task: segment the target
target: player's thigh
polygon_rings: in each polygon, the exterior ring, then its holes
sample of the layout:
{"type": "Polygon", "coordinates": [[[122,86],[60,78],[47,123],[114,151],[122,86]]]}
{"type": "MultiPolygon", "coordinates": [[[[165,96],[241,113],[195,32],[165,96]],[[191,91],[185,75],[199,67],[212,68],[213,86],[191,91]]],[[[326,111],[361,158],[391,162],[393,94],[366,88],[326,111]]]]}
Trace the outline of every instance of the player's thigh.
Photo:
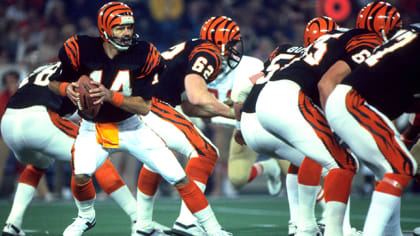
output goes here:
{"type": "Polygon", "coordinates": [[[49,129],[50,125],[48,115],[45,108],[39,107],[28,109],[7,109],[3,117],[1,125],[2,125],[2,132],[5,143],[7,144],[14,153],[17,159],[24,164],[31,164],[39,168],[48,168],[54,161],[54,159],[43,151],[45,147],[49,144],[49,140],[53,137],[54,132],[49,129]],[[38,121],[34,126],[34,120],[38,121]]]}
{"type": "Polygon", "coordinates": [[[96,131],[91,129],[85,129],[82,124],[77,137],[74,144],[74,149],[72,159],[72,163],[74,174],[83,174],[87,175],[92,176],[96,169],[100,167],[104,162],[109,155],[110,152],[102,147],[102,145],[98,144],[96,136],[96,131]]]}
{"type": "Polygon", "coordinates": [[[165,145],[165,143],[150,127],[143,124],[135,131],[126,132],[122,131],[119,133],[120,137],[123,141],[120,145],[123,150],[128,152],[141,162],[148,166],[152,171],[160,174],[168,182],[173,185],[183,179],[186,175],[183,168],[172,151],[165,145]]]}
{"type": "Polygon", "coordinates": [[[326,113],[328,121],[336,133],[346,142],[357,157],[375,167],[376,175],[381,177],[385,173],[392,173],[396,170],[401,173],[408,173],[413,172],[416,167],[414,159],[399,138],[399,134],[391,121],[383,114],[358,97],[349,86],[338,86],[329,97],[326,104],[326,113]]]}
{"type": "Polygon", "coordinates": [[[146,121],[147,125],[151,127],[166,143],[169,148],[184,156],[188,158],[192,156],[197,155],[195,149],[189,141],[184,133],[177,127],[173,123],[158,116],[155,113],[151,112],[146,116],[142,120],[146,121]]]}
{"type": "MultiPolygon", "coordinates": [[[[258,120],[264,129],[285,142],[290,144],[305,155],[318,162],[325,167],[329,169],[338,167],[337,163],[325,144],[319,137],[316,129],[311,126],[303,115],[299,105],[303,96],[298,85],[292,81],[284,80],[270,82],[263,89],[258,99],[256,108],[258,120]]],[[[319,113],[312,105],[313,111],[319,113]]],[[[334,140],[329,141],[334,142],[334,140]]]]}
{"type": "Polygon", "coordinates": [[[282,159],[290,161],[298,166],[305,156],[299,151],[285,142],[281,139],[276,137],[264,129],[259,122],[257,117],[255,113],[243,113],[241,121],[242,133],[245,140],[248,145],[255,151],[261,154],[279,159],[282,159]]]}
{"type": "Polygon", "coordinates": [[[75,138],[69,136],[55,126],[51,123],[50,122],[48,129],[49,134],[50,133],[51,137],[48,142],[44,147],[42,151],[44,153],[52,158],[53,158],[60,161],[70,162],[71,158],[71,150],[75,140],[75,138]]]}

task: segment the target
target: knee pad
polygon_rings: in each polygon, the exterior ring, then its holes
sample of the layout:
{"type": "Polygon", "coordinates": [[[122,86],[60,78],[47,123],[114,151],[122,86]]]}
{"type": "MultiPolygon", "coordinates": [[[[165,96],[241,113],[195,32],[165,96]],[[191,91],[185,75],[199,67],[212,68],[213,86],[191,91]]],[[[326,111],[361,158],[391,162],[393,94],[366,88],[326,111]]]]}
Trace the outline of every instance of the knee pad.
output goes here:
{"type": "Polygon", "coordinates": [[[19,179],[19,183],[24,183],[32,186],[36,189],[38,185],[40,180],[44,174],[46,170],[37,168],[31,165],[28,165],[24,170],[21,175],[19,179]]]}
{"type": "Polygon", "coordinates": [[[149,196],[153,196],[155,194],[162,179],[162,176],[157,173],[151,171],[143,166],[143,167],[140,172],[138,180],[138,184],[137,186],[139,191],[140,191],[144,194],[149,196]]]}
{"type": "Polygon", "coordinates": [[[188,162],[185,171],[186,173],[191,179],[196,180],[204,184],[207,184],[207,181],[213,172],[217,159],[200,156],[196,158],[191,158],[188,162]]]}
{"type": "Polygon", "coordinates": [[[298,177],[298,182],[301,184],[313,186],[317,186],[320,184],[322,168],[323,168],[319,163],[307,157],[306,156],[299,168],[298,177]]]}
{"type": "Polygon", "coordinates": [[[383,178],[376,187],[375,190],[381,192],[397,196],[401,196],[404,188],[408,185],[411,178],[411,176],[399,174],[390,173],[386,173],[383,178]]]}
{"type": "Polygon", "coordinates": [[[98,183],[105,193],[110,194],[125,185],[125,183],[124,182],[111,162],[107,159],[102,166],[97,169],[95,173],[95,177],[98,183]]]}

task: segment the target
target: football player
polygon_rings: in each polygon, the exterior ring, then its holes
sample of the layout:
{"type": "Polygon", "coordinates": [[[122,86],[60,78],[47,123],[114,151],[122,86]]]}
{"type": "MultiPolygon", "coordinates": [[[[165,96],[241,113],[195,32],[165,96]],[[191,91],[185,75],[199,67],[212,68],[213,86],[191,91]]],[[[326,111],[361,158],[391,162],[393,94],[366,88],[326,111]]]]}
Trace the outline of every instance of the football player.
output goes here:
{"type": "MultiPolygon", "coordinates": [[[[285,173],[289,165],[288,161],[270,158],[266,160],[255,162],[259,155],[247,146],[241,145],[234,141],[234,136],[232,135],[229,143],[226,137],[220,137],[220,142],[224,142],[223,145],[217,145],[220,151],[222,157],[224,151],[228,153],[228,177],[234,188],[238,190],[258,177],[262,176],[267,178],[267,185],[269,194],[274,196],[279,194],[282,186],[281,177],[281,172],[285,173]],[[226,146],[225,150],[221,149],[226,146]]],[[[221,102],[231,105],[234,100],[243,99],[252,87],[252,81],[248,78],[252,75],[256,74],[264,69],[264,64],[260,59],[253,57],[244,55],[236,68],[232,70],[227,67],[220,73],[215,80],[207,85],[210,92],[221,102]]],[[[219,126],[220,129],[232,132],[235,125],[235,120],[221,117],[212,117],[210,122],[219,126]]]]}
{"type": "MultiPolygon", "coordinates": [[[[386,13],[391,13],[395,15],[386,15],[386,24],[382,26],[376,22],[368,25],[375,27],[374,30],[388,36],[385,44],[380,47],[355,70],[341,81],[328,96],[325,103],[325,112],[327,120],[336,133],[348,144],[352,151],[372,169],[381,179],[375,188],[364,225],[363,235],[402,235],[399,218],[400,214],[401,194],[417,170],[417,163],[407,148],[400,139],[400,134],[391,121],[405,112],[420,112],[419,102],[420,82],[415,75],[418,71],[419,59],[417,55],[420,49],[419,25],[413,25],[408,29],[399,30],[391,39],[386,33],[393,31],[392,25],[401,26],[399,16],[388,7],[386,13]]],[[[371,8],[376,5],[370,4],[366,7],[371,8]]],[[[358,24],[366,23],[358,20],[358,24]]],[[[369,13],[363,16],[369,18],[369,13]]],[[[338,80],[330,78],[334,81],[338,80]]]]}
{"type": "MultiPolygon", "coordinates": [[[[24,214],[34,195],[40,180],[47,168],[53,164],[55,160],[59,161],[70,162],[73,143],[78,131],[78,126],[61,116],[73,113],[76,108],[69,100],[55,94],[48,88],[49,79],[60,76],[61,72],[60,62],[43,66],[37,69],[21,82],[20,87],[8,103],[6,111],[1,123],[3,137],[19,161],[27,165],[20,177],[11,210],[3,230],[3,235],[25,235],[22,226],[24,214]]],[[[95,174],[98,183],[106,193],[110,195],[130,217],[133,223],[136,219],[136,201],[127,187],[109,160],[99,168],[95,174]]]]}
{"type": "MultiPolygon", "coordinates": [[[[358,166],[357,159],[337,142],[320,107],[320,96],[317,85],[323,74],[336,68],[334,64],[344,65],[347,69],[341,73],[348,73],[370,55],[374,48],[383,43],[383,37],[370,28],[374,21],[384,18],[388,19],[380,22],[389,24],[391,30],[399,24],[392,24],[394,17],[399,17],[397,10],[388,3],[380,2],[375,2],[369,5],[369,10],[374,5],[374,10],[370,11],[366,8],[362,9],[358,16],[366,19],[366,24],[357,24],[356,29],[346,31],[336,30],[319,37],[314,43],[309,46],[302,57],[282,69],[277,71],[270,77],[267,85],[262,90],[257,100],[256,109],[258,120],[265,129],[274,135],[288,142],[307,156],[329,170],[324,180],[325,198],[327,202],[325,236],[343,236],[343,222],[351,187],[351,183],[358,166]],[[370,17],[365,17],[368,11],[370,17]]],[[[319,230],[313,217],[306,219],[299,217],[297,235],[316,235],[319,230]]],[[[307,191],[315,191],[317,190],[301,186],[307,191]]]]}
{"type": "MultiPolygon", "coordinates": [[[[277,70],[290,63],[302,55],[305,49],[302,47],[285,44],[276,48],[265,64],[265,70],[254,76],[254,80],[259,77],[252,89],[243,87],[242,91],[236,91],[234,87],[233,93],[240,93],[247,99],[235,100],[235,110],[240,124],[235,132],[234,136],[238,143],[242,144],[246,144],[256,151],[267,155],[289,160],[292,164],[289,168],[286,178],[286,184],[288,196],[290,213],[289,230],[289,235],[296,233],[296,224],[298,221],[299,204],[304,211],[300,212],[301,217],[309,216],[314,217],[315,198],[323,195],[319,185],[319,181],[321,172],[313,171],[313,167],[310,159],[306,158],[302,165],[305,156],[302,153],[280,139],[265,131],[257,119],[255,112],[255,106],[259,93],[266,83],[267,80],[260,78],[270,73],[274,73],[277,70]],[[303,191],[302,185],[308,185],[306,188],[320,189],[320,195],[315,192],[303,191]],[[301,191],[298,195],[298,182],[297,175],[298,171],[301,172],[299,181],[301,191]]],[[[305,46],[311,44],[315,39],[337,27],[333,19],[326,17],[317,17],[308,22],[306,27],[304,36],[305,46]]],[[[321,204],[323,199],[319,199],[321,204]]],[[[326,171],[324,171],[324,176],[326,175],[326,171]]],[[[347,226],[351,225],[348,222],[347,226]]]]}
{"type": "MultiPolygon", "coordinates": [[[[141,118],[155,131],[161,136],[170,149],[188,158],[188,162],[185,169],[187,174],[199,187],[201,191],[205,191],[207,181],[213,172],[214,167],[218,159],[218,150],[186,116],[174,109],[179,104],[186,115],[200,117],[212,117],[217,115],[229,118],[234,118],[233,110],[225,104],[218,101],[207,89],[207,84],[214,80],[222,68],[222,64],[229,68],[236,68],[242,56],[242,44],[240,30],[236,22],[225,16],[211,18],[203,24],[200,34],[200,38],[186,41],[172,47],[167,51],[162,53],[166,66],[156,79],[159,81],[156,85],[154,97],[152,103],[151,113],[141,118]]],[[[146,164],[142,169],[139,176],[139,191],[138,200],[143,208],[139,213],[143,227],[147,227],[152,221],[152,214],[146,209],[152,209],[154,197],[161,179],[160,175],[146,164]]],[[[172,231],[179,234],[201,234],[205,233],[201,228],[200,224],[182,202],[180,213],[173,226],[172,231]]]]}
{"type": "MultiPolygon", "coordinates": [[[[256,82],[251,91],[247,88],[240,92],[236,91],[237,87],[233,89],[233,93],[241,93],[243,98],[240,101],[239,98],[233,100],[238,122],[236,129],[233,136],[237,143],[245,146],[244,143],[256,152],[264,155],[281,159],[285,159],[291,162],[286,179],[286,185],[289,203],[290,220],[289,221],[289,235],[294,235],[296,227],[295,227],[298,217],[297,178],[295,178],[295,188],[289,188],[293,185],[291,181],[293,179],[292,175],[296,176],[298,168],[301,164],[304,158],[302,153],[266,131],[258,122],[255,112],[255,103],[259,93],[265,84],[264,75],[272,71],[274,67],[279,68],[290,62],[293,58],[298,57],[303,53],[304,48],[290,45],[281,45],[275,49],[266,64],[270,65],[262,73],[253,77],[260,77],[256,82]],[[292,173],[295,169],[296,173],[292,173]]],[[[239,166],[234,162],[229,162],[229,170],[240,167],[243,172],[249,176],[253,176],[251,166],[253,169],[252,162],[242,162],[239,166]]],[[[250,156],[238,156],[238,158],[244,159],[248,159],[250,156]]]]}
{"type": "MultiPolygon", "coordinates": [[[[76,220],[66,228],[63,235],[80,235],[95,225],[95,190],[92,183],[91,176],[106,159],[109,154],[120,151],[129,153],[149,167],[153,171],[160,174],[166,181],[175,186],[186,205],[210,235],[227,235],[218,222],[204,195],[193,181],[191,181],[174,155],[168,148],[165,143],[139,116],[148,114],[151,108],[152,98],[154,94],[153,84],[157,83],[157,74],[163,69],[164,64],[159,51],[151,43],[140,41],[133,31],[135,20],[132,11],[128,5],[120,2],[110,2],[105,4],[99,9],[97,19],[100,37],[80,36],[76,35],[68,39],[60,50],[59,55],[63,68],[63,76],[49,83],[49,87],[57,94],[68,97],[75,105],[79,99],[77,90],[79,77],[86,74],[93,79],[92,83],[99,87],[90,90],[90,96],[95,99],[95,104],[102,104],[98,114],[92,118],[85,116],[83,112],[79,112],[81,117],[80,128],[73,147],[72,158],[73,175],[72,180],[72,191],[79,211],[76,220]]],[[[140,214],[138,214],[137,229],[132,235],[152,235],[155,230],[152,224],[145,228],[140,214]]],[[[143,213],[142,201],[137,201],[137,211],[143,213]]],[[[141,186],[137,192],[141,194],[141,186]]]]}

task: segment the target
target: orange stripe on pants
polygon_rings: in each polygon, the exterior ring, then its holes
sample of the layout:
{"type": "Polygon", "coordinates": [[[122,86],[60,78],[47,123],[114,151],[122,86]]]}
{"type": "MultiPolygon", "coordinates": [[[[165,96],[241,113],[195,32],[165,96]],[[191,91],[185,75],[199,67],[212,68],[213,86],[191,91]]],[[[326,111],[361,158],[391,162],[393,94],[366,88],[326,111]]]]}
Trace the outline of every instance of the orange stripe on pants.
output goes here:
{"type": "Polygon", "coordinates": [[[337,142],[331,129],[325,117],[313,104],[309,97],[300,91],[299,94],[299,108],[302,114],[305,119],[311,126],[319,138],[340,167],[355,172],[357,168],[357,164],[353,157],[341,146],[337,142]]]}
{"type": "Polygon", "coordinates": [[[50,110],[48,110],[48,113],[53,124],[67,135],[72,138],[75,139],[77,135],[79,127],[75,124],[67,119],[60,116],[56,113],[50,110]]]}
{"type": "Polygon", "coordinates": [[[353,89],[346,95],[346,107],[349,112],[358,122],[358,123],[368,131],[374,139],[380,151],[393,168],[394,173],[400,174],[413,175],[413,166],[410,157],[407,156],[396,141],[393,129],[388,126],[387,122],[383,120],[381,116],[364,104],[366,100],[353,89]]]}
{"type": "Polygon", "coordinates": [[[198,158],[191,158],[188,163],[186,167],[186,172],[192,179],[197,180],[205,184],[212,173],[218,158],[217,149],[203,137],[201,135],[192,122],[185,118],[182,114],[178,112],[168,104],[164,102],[154,98],[152,101],[152,106],[151,111],[157,115],[157,116],[166,121],[169,122],[179,129],[186,137],[189,142],[194,148],[198,154],[198,158]]]}

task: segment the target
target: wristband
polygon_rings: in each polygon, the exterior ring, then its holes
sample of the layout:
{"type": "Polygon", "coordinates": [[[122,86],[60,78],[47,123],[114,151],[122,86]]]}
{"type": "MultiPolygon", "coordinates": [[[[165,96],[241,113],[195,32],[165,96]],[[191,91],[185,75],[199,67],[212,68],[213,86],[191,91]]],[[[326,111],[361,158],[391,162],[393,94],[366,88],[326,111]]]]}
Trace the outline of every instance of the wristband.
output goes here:
{"type": "Polygon", "coordinates": [[[110,103],[113,105],[117,107],[120,107],[122,105],[124,97],[121,93],[113,91],[112,101],[111,99],[110,103]]]}
{"type": "Polygon", "coordinates": [[[71,83],[67,82],[62,82],[59,87],[59,92],[61,96],[65,96],[67,95],[66,90],[67,86],[71,83]]]}
{"type": "Polygon", "coordinates": [[[236,129],[240,131],[241,129],[240,121],[236,121],[236,129]]]}

